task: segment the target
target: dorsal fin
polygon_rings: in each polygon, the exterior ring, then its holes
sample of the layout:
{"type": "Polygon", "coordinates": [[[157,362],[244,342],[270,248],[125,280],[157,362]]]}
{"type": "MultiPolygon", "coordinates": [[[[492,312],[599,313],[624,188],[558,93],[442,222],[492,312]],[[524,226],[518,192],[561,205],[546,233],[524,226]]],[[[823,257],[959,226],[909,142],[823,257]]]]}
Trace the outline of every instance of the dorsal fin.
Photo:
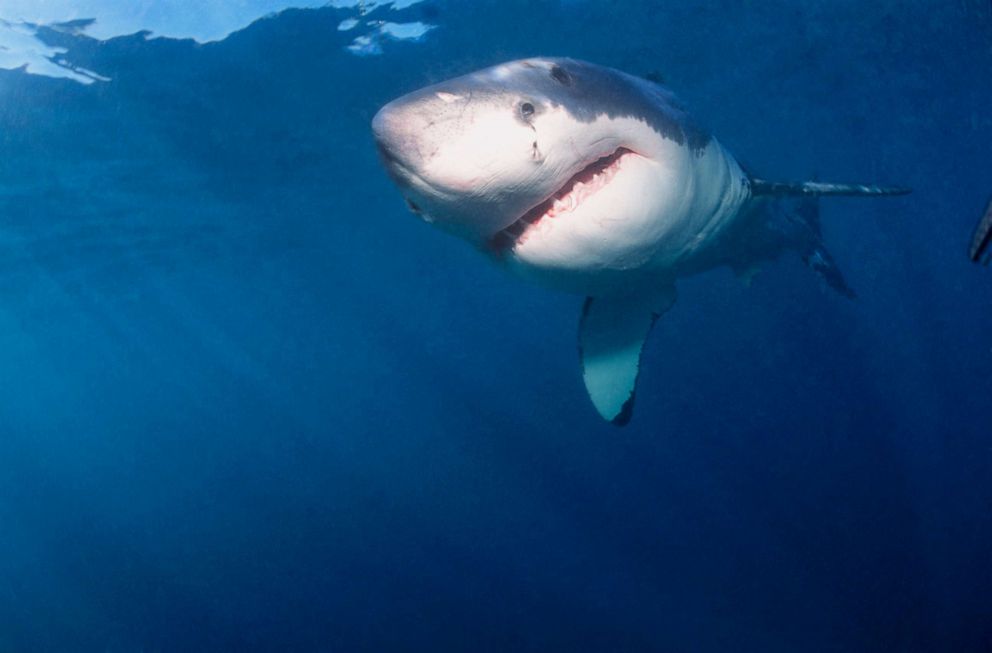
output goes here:
{"type": "Polygon", "coordinates": [[[643,77],[646,80],[658,85],[665,86],[666,82],[664,77],[659,71],[653,70],[644,74],[643,77]]]}
{"type": "Polygon", "coordinates": [[[775,182],[754,178],[749,179],[752,195],[758,196],[889,196],[904,195],[910,193],[912,189],[901,187],[892,187],[858,184],[842,184],[811,181],[801,182],[775,182]]]}

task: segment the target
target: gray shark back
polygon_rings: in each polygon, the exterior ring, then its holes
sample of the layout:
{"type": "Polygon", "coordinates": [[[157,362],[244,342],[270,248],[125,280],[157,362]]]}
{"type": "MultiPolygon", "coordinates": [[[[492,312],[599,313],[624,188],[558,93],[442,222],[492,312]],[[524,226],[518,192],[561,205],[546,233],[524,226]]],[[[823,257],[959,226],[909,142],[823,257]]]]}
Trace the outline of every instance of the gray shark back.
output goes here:
{"type": "MultiPolygon", "coordinates": [[[[674,94],[663,85],[610,68],[569,58],[555,58],[551,77],[562,83],[552,87],[554,94],[548,94],[570,113],[572,117],[581,122],[591,122],[604,115],[612,119],[627,117],[643,120],[661,135],[695,151],[700,151],[710,142],[711,136],[699,127],[674,94]]],[[[542,91],[547,92],[548,86],[546,75],[538,75],[534,77],[541,83],[542,91]]]]}

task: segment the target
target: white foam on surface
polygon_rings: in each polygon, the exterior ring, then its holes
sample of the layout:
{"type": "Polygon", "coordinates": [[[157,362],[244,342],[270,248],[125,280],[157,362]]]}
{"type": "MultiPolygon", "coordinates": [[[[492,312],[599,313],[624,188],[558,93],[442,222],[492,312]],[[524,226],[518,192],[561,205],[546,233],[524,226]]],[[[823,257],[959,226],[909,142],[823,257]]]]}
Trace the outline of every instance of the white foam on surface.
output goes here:
{"type": "Polygon", "coordinates": [[[152,37],[189,38],[204,43],[222,40],[233,32],[248,26],[254,21],[286,9],[330,7],[353,10],[355,15],[342,21],[337,28],[341,31],[358,30],[363,31],[346,49],[357,55],[380,55],[385,40],[418,40],[434,27],[420,22],[400,23],[364,19],[376,9],[402,10],[418,4],[423,0],[242,0],[164,0],[124,2],[115,0],[3,0],[0,4],[0,69],[14,70],[20,69],[29,74],[69,79],[85,84],[108,79],[95,72],[76,67],[64,58],[65,49],[49,46],[37,37],[39,26],[48,26],[58,29],[59,24],[75,21],[93,20],[90,24],[74,28],[99,41],[144,31],[152,37]]]}
{"type": "Polygon", "coordinates": [[[86,69],[73,66],[63,58],[66,49],[47,45],[35,37],[35,28],[22,24],[15,24],[0,20],[0,69],[16,70],[20,69],[29,74],[71,79],[84,84],[89,84],[95,81],[109,81],[107,78],[86,69]]]}
{"type": "Polygon", "coordinates": [[[379,29],[380,33],[395,39],[406,40],[404,39],[415,40],[420,39],[430,31],[435,26],[420,22],[402,23],[396,23],[386,22],[381,25],[379,29]]]}
{"type": "Polygon", "coordinates": [[[421,39],[436,26],[420,22],[400,23],[381,21],[369,21],[365,26],[372,29],[359,36],[346,48],[349,52],[361,56],[379,55],[383,53],[383,43],[390,40],[407,40],[416,41],[421,39]]]}
{"type": "Polygon", "coordinates": [[[327,5],[324,0],[243,0],[236,2],[228,0],[165,0],[143,1],[97,0],[3,0],[0,4],[0,19],[15,23],[29,23],[37,25],[49,25],[76,20],[95,19],[94,23],[85,29],[85,34],[101,40],[148,30],[152,35],[174,38],[191,38],[201,42],[217,41],[263,17],[288,8],[315,8],[327,5]]]}

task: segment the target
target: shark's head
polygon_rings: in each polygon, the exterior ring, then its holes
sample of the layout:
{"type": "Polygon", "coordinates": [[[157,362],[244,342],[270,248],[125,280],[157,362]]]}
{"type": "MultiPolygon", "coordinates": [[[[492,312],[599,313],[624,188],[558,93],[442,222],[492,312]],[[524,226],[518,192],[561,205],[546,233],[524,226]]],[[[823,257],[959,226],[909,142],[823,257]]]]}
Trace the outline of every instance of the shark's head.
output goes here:
{"type": "Polygon", "coordinates": [[[583,275],[636,268],[653,255],[661,239],[680,224],[657,219],[660,213],[684,200],[686,160],[700,155],[710,139],[695,128],[669,92],[655,84],[603,67],[568,59],[529,59],[503,64],[416,91],[385,105],[374,118],[372,128],[383,162],[404,195],[411,210],[435,226],[462,237],[491,252],[512,267],[537,276],[580,279],[577,284],[557,283],[586,292],[583,275]]]}

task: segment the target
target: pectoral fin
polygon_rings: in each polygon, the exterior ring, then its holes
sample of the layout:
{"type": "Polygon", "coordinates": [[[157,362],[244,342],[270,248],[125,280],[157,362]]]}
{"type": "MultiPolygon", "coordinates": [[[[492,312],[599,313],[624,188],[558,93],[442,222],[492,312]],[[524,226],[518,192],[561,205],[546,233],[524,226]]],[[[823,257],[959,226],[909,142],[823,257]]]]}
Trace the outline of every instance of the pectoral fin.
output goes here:
{"type": "Polygon", "coordinates": [[[649,292],[642,292],[616,296],[590,297],[585,302],[579,328],[580,355],[584,381],[591,400],[603,418],[617,425],[627,424],[631,415],[643,344],[655,321],[674,304],[676,297],[675,286],[667,285],[649,292]]]}

